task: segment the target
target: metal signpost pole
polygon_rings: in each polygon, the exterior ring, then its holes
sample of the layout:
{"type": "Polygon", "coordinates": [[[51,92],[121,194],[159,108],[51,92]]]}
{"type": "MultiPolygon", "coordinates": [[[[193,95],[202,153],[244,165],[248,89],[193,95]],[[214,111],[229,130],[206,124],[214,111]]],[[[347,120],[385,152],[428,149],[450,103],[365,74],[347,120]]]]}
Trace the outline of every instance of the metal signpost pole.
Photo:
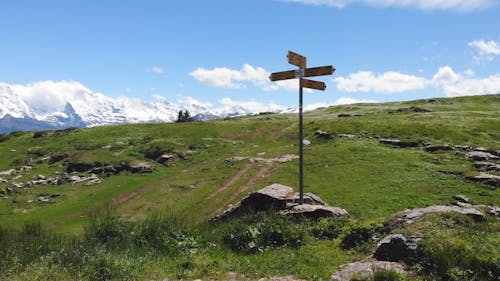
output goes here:
{"type": "Polygon", "coordinates": [[[299,195],[300,193],[299,204],[303,205],[304,177],[304,172],[303,145],[304,147],[303,138],[303,88],[306,88],[324,91],[327,85],[323,82],[306,79],[303,77],[310,77],[327,75],[331,75],[336,69],[332,66],[327,66],[311,68],[307,68],[307,58],[299,54],[289,51],[287,57],[289,63],[298,67],[300,69],[272,73],[269,78],[272,81],[278,81],[299,78],[299,195]]]}
{"type": "Polygon", "coordinates": [[[303,162],[303,148],[304,144],[303,137],[303,88],[300,84],[299,87],[299,194],[300,192],[299,200],[299,204],[302,205],[303,203],[303,194],[304,182],[303,175],[304,177],[303,162]]]}

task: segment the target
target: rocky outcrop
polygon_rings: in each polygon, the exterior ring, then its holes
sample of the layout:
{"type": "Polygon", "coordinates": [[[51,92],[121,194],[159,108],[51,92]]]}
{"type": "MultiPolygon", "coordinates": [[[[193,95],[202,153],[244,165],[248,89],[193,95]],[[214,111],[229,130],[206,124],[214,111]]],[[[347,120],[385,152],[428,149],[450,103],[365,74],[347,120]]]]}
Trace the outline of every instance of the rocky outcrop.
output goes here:
{"type": "Polygon", "coordinates": [[[372,277],[375,273],[383,271],[395,271],[401,274],[405,275],[406,273],[404,266],[400,263],[384,261],[379,261],[371,259],[367,259],[359,261],[340,266],[338,270],[332,275],[331,280],[334,281],[350,281],[353,276],[360,277],[368,278],[372,277]]]}
{"type": "Polygon", "coordinates": [[[301,204],[303,205],[296,205],[280,212],[282,215],[286,215],[300,217],[312,218],[333,217],[344,217],[349,215],[347,211],[343,209],[336,207],[321,205],[301,204]]]}
{"type": "Polygon", "coordinates": [[[416,141],[402,141],[398,139],[392,139],[380,138],[379,141],[382,144],[384,144],[396,146],[403,148],[412,147],[416,147],[420,146],[420,142],[416,141]]]}
{"type": "Polygon", "coordinates": [[[488,152],[482,151],[471,151],[473,152],[468,152],[465,156],[468,160],[475,161],[482,161],[495,160],[499,160],[500,158],[500,157],[492,154],[488,152]]]}
{"type": "Polygon", "coordinates": [[[425,147],[425,151],[428,152],[433,153],[431,152],[445,151],[449,151],[453,149],[452,147],[446,144],[442,145],[428,145],[425,147]]]}
{"type": "Polygon", "coordinates": [[[298,202],[299,195],[293,191],[293,188],[279,184],[273,184],[255,192],[251,193],[235,205],[230,207],[220,214],[211,220],[218,221],[228,219],[239,215],[263,211],[276,211],[283,215],[297,216],[311,218],[327,217],[348,216],[348,212],[340,208],[328,206],[322,199],[312,193],[304,194],[304,200],[305,204],[299,205],[298,202]]]}
{"type": "Polygon", "coordinates": [[[252,157],[246,157],[236,156],[229,158],[225,160],[227,163],[233,164],[242,161],[248,161],[252,163],[276,163],[281,164],[293,161],[295,159],[299,159],[298,155],[290,154],[284,154],[286,155],[279,156],[275,158],[252,157]]]}
{"type": "Polygon", "coordinates": [[[420,252],[419,243],[422,238],[417,236],[412,236],[406,237],[401,234],[393,234],[386,237],[379,242],[375,251],[374,256],[377,260],[384,261],[388,261],[397,262],[402,261],[407,263],[411,263],[419,261],[420,252]]]}
{"type": "Polygon", "coordinates": [[[464,178],[471,181],[479,182],[492,186],[496,188],[500,187],[500,176],[490,174],[482,172],[478,173],[470,173],[465,175],[464,178]]]}
{"type": "Polygon", "coordinates": [[[481,161],[477,161],[479,162],[474,162],[473,164],[476,169],[480,171],[500,171],[500,164],[498,164],[493,162],[481,161]]]}
{"type": "Polygon", "coordinates": [[[432,206],[424,208],[408,209],[396,215],[396,222],[401,225],[414,223],[413,222],[426,214],[433,213],[439,213],[454,212],[469,216],[478,221],[482,221],[486,218],[484,214],[480,211],[474,208],[467,208],[456,206],[451,206],[435,205],[437,206],[432,206]]]}
{"type": "Polygon", "coordinates": [[[331,134],[327,132],[319,130],[315,132],[315,136],[319,139],[321,139],[328,140],[332,138],[331,134]]]}
{"type": "Polygon", "coordinates": [[[123,161],[117,164],[113,164],[97,162],[73,162],[69,161],[71,162],[67,162],[67,167],[66,169],[68,173],[79,172],[79,173],[88,172],[96,174],[117,174],[123,171],[127,171],[133,173],[149,173],[154,172],[155,166],[145,161],[137,161],[131,162],[123,161]]]}

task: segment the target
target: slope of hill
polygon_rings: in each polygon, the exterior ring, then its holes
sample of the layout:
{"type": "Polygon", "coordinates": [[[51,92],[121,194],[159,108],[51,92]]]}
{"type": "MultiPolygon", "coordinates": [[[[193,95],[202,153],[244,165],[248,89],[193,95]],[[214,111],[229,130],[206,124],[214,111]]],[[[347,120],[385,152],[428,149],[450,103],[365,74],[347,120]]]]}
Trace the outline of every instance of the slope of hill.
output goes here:
{"type": "MultiPolygon", "coordinates": [[[[297,154],[297,118],[295,114],[273,114],[196,123],[125,125],[37,132],[20,132],[0,135],[0,189],[2,193],[0,200],[0,227],[22,228],[24,222],[37,221],[55,233],[82,234],[82,226],[97,214],[110,209],[124,221],[140,222],[154,214],[167,214],[187,227],[197,229],[213,216],[248,193],[274,183],[297,187],[297,160],[279,162],[269,160],[289,154],[297,154]],[[256,157],[270,161],[250,161],[236,157],[256,157]]],[[[319,109],[305,114],[305,137],[312,143],[305,148],[305,192],[314,192],[331,205],[345,208],[351,215],[351,230],[357,225],[380,224],[391,219],[395,213],[411,208],[451,204],[454,195],[461,194],[469,198],[475,205],[500,206],[498,181],[479,182],[473,177],[481,171],[465,156],[474,150],[496,156],[500,149],[500,95],[448,98],[381,104],[359,104],[319,109]],[[412,147],[405,148],[379,142],[381,138],[412,142],[412,147]],[[318,138],[315,134],[318,130],[327,132],[332,138],[318,138]],[[440,145],[430,150],[429,145],[440,145]]],[[[190,271],[190,275],[178,275],[171,278],[219,277],[232,270],[255,277],[289,273],[306,278],[327,278],[340,264],[362,258],[364,250],[343,250],[339,248],[340,239],[314,241],[297,249],[286,247],[251,255],[235,253],[223,247],[169,261],[164,269],[157,269],[155,264],[147,264],[152,268],[143,275],[134,271],[139,279],[169,276],[169,270],[190,271]],[[325,261],[314,260],[317,254],[324,256],[325,261]],[[194,264],[186,264],[186,259],[194,259],[194,264]],[[211,259],[212,264],[197,259],[211,259]]],[[[488,227],[479,227],[488,246],[500,241],[498,219],[488,217],[488,227]]],[[[473,238],[464,242],[458,237],[450,238],[437,229],[442,220],[431,218],[440,221],[432,230],[451,243],[472,243],[473,238]]],[[[500,255],[497,247],[484,252],[497,259],[500,255]]],[[[500,175],[497,168],[486,172],[494,177],[500,175]]],[[[499,165],[498,159],[493,157],[492,164],[499,165]]]]}

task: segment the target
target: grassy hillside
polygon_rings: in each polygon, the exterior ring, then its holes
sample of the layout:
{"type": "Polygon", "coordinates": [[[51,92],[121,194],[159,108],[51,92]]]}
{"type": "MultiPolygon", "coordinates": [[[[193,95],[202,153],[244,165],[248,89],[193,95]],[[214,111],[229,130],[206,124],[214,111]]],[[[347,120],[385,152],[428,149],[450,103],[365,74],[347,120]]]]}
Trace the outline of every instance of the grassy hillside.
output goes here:
{"type": "MultiPolygon", "coordinates": [[[[293,114],[268,114],[200,123],[122,125],[60,131],[18,132],[0,136],[0,171],[30,165],[33,169],[19,174],[15,182],[24,183],[38,176],[57,177],[67,172],[70,165],[113,166],[141,161],[155,166],[153,173],[134,173],[127,170],[107,176],[101,175],[102,183],[88,186],[84,182],[19,188],[0,197],[0,228],[5,229],[22,229],[26,222],[40,222],[42,227],[58,234],[81,235],[90,219],[111,209],[123,222],[140,222],[154,214],[166,214],[190,229],[204,228],[207,220],[250,192],[274,183],[297,187],[298,160],[285,163],[252,163],[248,161],[230,162],[225,160],[234,156],[272,158],[288,154],[297,154],[297,116],[293,114]],[[165,165],[160,163],[158,157],[163,154],[172,156],[165,165]],[[50,202],[38,202],[40,197],[48,198],[50,202]]],[[[475,204],[500,205],[500,191],[488,185],[464,180],[461,174],[476,171],[472,164],[457,150],[429,153],[421,147],[399,148],[379,143],[380,137],[434,144],[464,145],[500,150],[500,95],[451,98],[380,104],[360,104],[323,108],[305,114],[305,136],[312,144],[305,147],[305,189],[318,195],[331,205],[345,208],[351,215],[350,224],[367,225],[385,222],[395,213],[405,209],[439,204],[450,205],[453,195],[462,194],[470,198],[475,204]],[[314,134],[317,130],[326,131],[334,137],[330,140],[318,139],[314,134]],[[339,134],[353,134],[354,138],[339,137],[339,134]]],[[[328,278],[338,265],[363,256],[362,252],[338,249],[339,240],[321,240],[296,249],[282,248],[257,255],[241,256],[226,249],[219,253],[206,252],[197,256],[201,260],[193,265],[196,269],[208,259],[216,259],[219,267],[205,271],[194,270],[191,275],[172,278],[193,278],[203,276],[219,276],[225,272],[235,271],[253,276],[290,273],[307,278],[328,278]],[[313,260],[318,253],[326,257],[324,262],[313,260]],[[270,260],[279,261],[269,265],[270,260]]],[[[165,260],[161,258],[145,263],[151,276],[160,278],[178,266],[180,260],[168,261],[172,265],[162,269],[155,267],[165,260]]],[[[484,231],[492,242],[500,242],[499,233],[492,233],[491,229],[498,229],[498,220],[493,220],[484,231]]],[[[90,172],[78,172],[70,175],[90,176],[90,172]]],[[[73,279],[73,275],[62,274],[61,279],[73,279]]],[[[0,189],[6,189],[11,183],[0,183],[0,189]]],[[[492,256],[499,257],[498,247],[492,256]]]]}

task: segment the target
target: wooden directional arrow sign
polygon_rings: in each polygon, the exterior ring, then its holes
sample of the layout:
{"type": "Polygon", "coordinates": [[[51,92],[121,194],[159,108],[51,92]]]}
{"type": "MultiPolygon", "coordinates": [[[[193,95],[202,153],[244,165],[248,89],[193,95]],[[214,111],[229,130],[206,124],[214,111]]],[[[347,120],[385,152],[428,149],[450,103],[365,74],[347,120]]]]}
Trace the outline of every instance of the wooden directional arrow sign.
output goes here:
{"type": "Polygon", "coordinates": [[[303,78],[301,78],[300,81],[300,87],[314,89],[324,91],[326,88],[326,84],[323,82],[311,80],[303,78]]]}
{"type": "Polygon", "coordinates": [[[304,69],[305,67],[306,69],[307,61],[306,57],[299,54],[295,53],[291,51],[288,51],[288,56],[287,54],[288,59],[288,63],[299,67],[304,69]]]}
{"type": "Polygon", "coordinates": [[[335,70],[335,68],[334,67],[330,65],[331,66],[326,66],[310,68],[306,68],[304,71],[304,77],[311,77],[315,76],[332,75],[335,70]]]}
{"type": "Polygon", "coordinates": [[[295,70],[289,70],[291,71],[276,72],[271,74],[269,78],[270,78],[271,81],[277,81],[282,80],[293,79],[298,77],[297,74],[298,72],[295,70]]]}

